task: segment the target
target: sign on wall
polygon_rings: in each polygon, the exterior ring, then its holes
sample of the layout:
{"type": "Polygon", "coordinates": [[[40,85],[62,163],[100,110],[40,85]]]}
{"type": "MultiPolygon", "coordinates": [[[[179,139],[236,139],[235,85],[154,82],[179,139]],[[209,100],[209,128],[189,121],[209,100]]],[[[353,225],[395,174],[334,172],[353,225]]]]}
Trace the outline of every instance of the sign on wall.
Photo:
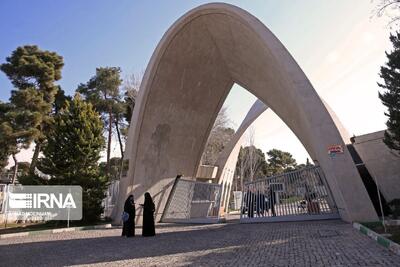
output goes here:
{"type": "Polygon", "coordinates": [[[337,154],[342,154],[344,153],[343,146],[341,145],[332,145],[328,146],[328,154],[331,156],[335,156],[337,154]]]}

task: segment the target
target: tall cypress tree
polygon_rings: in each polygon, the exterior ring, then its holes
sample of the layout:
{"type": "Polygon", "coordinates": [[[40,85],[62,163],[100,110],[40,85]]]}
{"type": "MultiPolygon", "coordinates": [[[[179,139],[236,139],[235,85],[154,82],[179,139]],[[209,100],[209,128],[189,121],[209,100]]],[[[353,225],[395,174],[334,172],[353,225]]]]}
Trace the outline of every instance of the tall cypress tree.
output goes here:
{"type": "Polygon", "coordinates": [[[53,185],[80,185],[83,189],[83,219],[86,221],[92,221],[97,220],[102,212],[101,202],[104,197],[105,188],[107,179],[99,173],[99,169],[98,162],[100,158],[100,154],[104,147],[105,143],[103,135],[103,124],[99,114],[95,111],[90,103],[84,102],[78,93],[71,102],[66,101],[65,107],[58,112],[54,119],[54,123],[45,136],[47,140],[43,148],[43,153],[44,157],[39,159],[37,169],[51,177],[46,181],[38,177],[41,183],[45,183],[53,185]]]}
{"type": "Polygon", "coordinates": [[[383,83],[378,83],[379,86],[385,90],[381,93],[379,93],[379,97],[388,110],[385,114],[388,118],[387,125],[387,130],[385,131],[384,142],[389,148],[397,150],[400,155],[400,33],[396,31],[396,34],[391,34],[390,39],[393,45],[393,50],[389,52],[385,52],[388,60],[385,65],[381,67],[380,76],[383,80],[383,83]]]}

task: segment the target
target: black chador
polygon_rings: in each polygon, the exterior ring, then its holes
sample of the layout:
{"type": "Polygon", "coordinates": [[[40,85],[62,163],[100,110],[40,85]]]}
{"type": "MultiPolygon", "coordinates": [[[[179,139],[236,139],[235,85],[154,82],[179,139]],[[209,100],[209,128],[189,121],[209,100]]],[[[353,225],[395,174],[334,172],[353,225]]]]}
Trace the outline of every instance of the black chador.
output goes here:
{"type": "Polygon", "coordinates": [[[133,195],[130,195],[125,202],[124,207],[124,212],[128,214],[129,216],[126,221],[123,222],[123,227],[122,236],[131,237],[135,236],[135,206],[134,199],[133,195]]]}
{"type": "Polygon", "coordinates": [[[154,218],[155,206],[152,199],[150,194],[147,191],[145,194],[145,200],[143,206],[143,222],[142,235],[145,236],[154,236],[155,234],[155,225],[154,218]]]}

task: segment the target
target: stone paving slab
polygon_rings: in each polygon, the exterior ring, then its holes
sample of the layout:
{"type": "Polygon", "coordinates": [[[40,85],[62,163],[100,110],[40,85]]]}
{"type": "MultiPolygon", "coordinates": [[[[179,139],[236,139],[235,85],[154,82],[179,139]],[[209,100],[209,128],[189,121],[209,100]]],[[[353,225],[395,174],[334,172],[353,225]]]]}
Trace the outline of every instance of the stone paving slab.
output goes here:
{"type": "MultiPolygon", "coordinates": [[[[200,225],[179,225],[169,224],[157,226],[157,237],[145,237],[124,238],[120,237],[121,229],[113,229],[95,230],[23,237],[18,237],[0,240],[0,266],[55,266],[78,265],[119,266],[274,266],[400,266],[400,256],[396,255],[359,232],[350,225],[339,221],[314,221],[314,222],[238,224],[200,225]]],[[[140,235],[141,229],[137,229],[136,234],[140,235]]]]}

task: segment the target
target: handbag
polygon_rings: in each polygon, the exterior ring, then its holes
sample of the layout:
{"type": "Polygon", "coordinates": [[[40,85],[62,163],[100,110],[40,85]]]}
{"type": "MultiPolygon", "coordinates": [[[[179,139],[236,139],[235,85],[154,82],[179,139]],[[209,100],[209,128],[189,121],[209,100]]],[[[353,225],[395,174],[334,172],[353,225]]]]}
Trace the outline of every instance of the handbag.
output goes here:
{"type": "Polygon", "coordinates": [[[127,222],[129,219],[129,213],[128,213],[124,211],[121,216],[121,218],[123,222],[127,222]]]}

